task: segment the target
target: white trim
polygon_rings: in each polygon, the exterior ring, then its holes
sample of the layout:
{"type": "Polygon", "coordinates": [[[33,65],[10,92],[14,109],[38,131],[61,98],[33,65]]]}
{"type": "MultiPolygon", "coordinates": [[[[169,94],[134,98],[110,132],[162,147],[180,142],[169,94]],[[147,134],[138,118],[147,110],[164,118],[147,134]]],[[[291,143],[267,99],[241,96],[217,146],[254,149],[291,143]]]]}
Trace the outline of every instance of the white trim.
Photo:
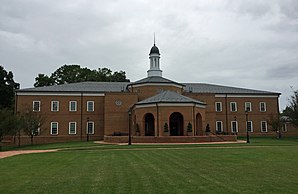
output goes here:
{"type": "MultiPolygon", "coordinates": [[[[17,95],[22,96],[81,96],[82,94],[82,93],[78,92],[68,92],[70,93],[64,92],[61,93],[57,92],[16,92],[17,95]]],[[[105,96],[105,93],[84,93],[83,91],[83,97],[84,96],[105,96]]]]}
{"type": "Polygon", "coordinates": [[[215,112],[222,112],[222,102],[215,102],[215,112]],[[220,105],[220,110],[217,110],[217,103],[221,104],[220,105]]]}
{"type": "Polygon", "coordinates": [[[32,102],[32,111],[35,112],[40,112],[41,108],[41,101],[36,101],[36,100],[32,102]],[[34,103],[37,102],[38,102],[39,106],[38,105],[38,110],[34,110],[34,103]]]}
{"type": "Polygon", "coordinates": [[[157,106],[162,107],[192,107],[194,106],[200,108],[206,108],[206,105],[202,105],[191,103],[149,103],[151,104],[146,104],[136,105],[135,108],[140,108],[155,107],[157,106]]]}
{"type": "Polygon", "coordinates": [[[87,105],[86,103],[87,107],[86,111],[89,112],[93,112],[96,110],[94,108],[95,104],[94,106],[94,101],[87,101],[87,105]],[[92,103],[92,110],[87,109],[89,108],[89,103],[92,103]]]}
{"type": "Polygon", "coordinates": [[[69,135],[76,135],[76,130],[77,132],[76,128],[77,130],[77,122],[69,122],[69,135]],[[75,130],[74,128],[74,133],[72,133],[70,132],[71,128],[71,124],[74,123],[75,125],[74,124],[75,130]]]}
{"type": "Polygon", "coordinates": [[[69,111],[72,112],[76,112],[77,110],[77,101],[71,100],[73,101],[69,101],[69,111]],[[74,102],[75,102],[75,110],[71,110],[71,103],[74,102]]]}
{"type": "Polygon", "coordinates": [[[223,122],[221,121],[216,121],[216,130],[218,133],[218,123],[221,123],[221,129],[220,133],[223,133],[223,122]]]}
{"type": "Polygon", "coordinates": [[[236,97],[241,98],[275,98],[280,96],[278,95],[267,95],[261,94],[249,95],[233,94],[215,94],[215,97],[218,98],[226,98],[224,97],[232,98],[236,97]]]}
{"type": "Polygon", "coordinates": [[[55,101],[51,101],[51,111],[54,112],[58,112],[59,110],[59,101],[55,101]],[[53,108],[53,104],[56,102],[57,102],[57,110],[54,110],[53,108]]]}
{"type": "Polygon", "coordinates": [[[94,131],[95,124],[94,126],[94,121],[88,121],[86,127],[86,134],[90,134],[88,135],[93,134],[94,134],[95,129],[94,131]],[[92,133],[88,133],[88,124],[91,123],[92,123],[92,133]]]}
{"type": "Polygon", "coordinates": [[[231,121],[231,133],[238,133],[238,121],[233,121],[231,121]],[[233,123],[235,122],[236,124],[236,132],[233,132],[233,123]]]}
{"type": "Polygon", "coordinates": [[[59,127],[58,128],[59,123],[57,122],[51,122],[51,126],[50,133],[52,135],[58,135],[58,131],[59,127]],[[57,123],[57,133],[55,134],[52,133],[53,123],[57,123]]]}
{"type": "Polygon", "coordinates": [[[269,132],[268,131],[268,127],[267,122],[268,121],[261,121],[261,130],[259,130],[263,133],[269,132]],[[264,122],[265,124],[265,126],[266,130],[264,132],[262,129],[262,123],[264,122]]]}
{"type": "Polygon", "coordinates": [[[138,84],[135,84],[127,86],[130,88],[133,87],[133,88],[137,86],[138,87],[145,86],[149,86],[147,85],[152,86],[174,86],[179,88],[183,88],[183,86],[176,84],[172,83],[166,84],[168,83],[142,83],[138,84]]]}
{"type": "Polygon", "coordinates": [[[249,106],[250,109],[248,112],[252,112],[252,103],[250,102],[245,102],[244,105],[245,105],[244,110],[246,111],[249,106]],[[247,105],[248,103],[250,105],[248,106],[247,105]]]}
{"type": "Polygon", "coordinates": [[[247,121],[246,124],[246,132],[248,129],[248,123],[251,123],[251,130],[248,132],[253,132],[253,122],[251,121],[247,121]]]}
{"type": "Polygon", "coordinates": [[[237,102],[230,102],[230,111],[233,112],[237,112],[237,102]],[[232,104],[235,104],[235,110],[232,110],[232,104]]]}
{"type": "Polygon", "coordinates": [[[259,103],[259,108],[260,112],[266,112],[267,110],[266,106],[266,102],[262,102],[259,103]],[[265,111],[261,110],[261,104],[263,103],[264,105],[264,110],[265,111]]]}

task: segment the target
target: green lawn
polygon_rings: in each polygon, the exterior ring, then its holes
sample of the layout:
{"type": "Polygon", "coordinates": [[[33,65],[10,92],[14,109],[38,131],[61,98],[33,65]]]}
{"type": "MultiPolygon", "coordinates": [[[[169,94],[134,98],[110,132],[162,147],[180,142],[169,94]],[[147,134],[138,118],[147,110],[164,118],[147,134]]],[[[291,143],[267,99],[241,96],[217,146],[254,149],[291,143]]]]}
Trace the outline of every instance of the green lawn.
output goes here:
{"type": "Polygon", "coordinates": [[[298,193],[298,138],[286,138],[279,140],[268,138],[253,138],[250,144],[204,145],[136,145],[129,146],[103,145],[93,144],[89,142],[58,144],[52,144],[40,146],[27,146],[22,149],[40,149],[67,148],[58,152],[21,155],[0,159],[0,193],[298,193]]]}

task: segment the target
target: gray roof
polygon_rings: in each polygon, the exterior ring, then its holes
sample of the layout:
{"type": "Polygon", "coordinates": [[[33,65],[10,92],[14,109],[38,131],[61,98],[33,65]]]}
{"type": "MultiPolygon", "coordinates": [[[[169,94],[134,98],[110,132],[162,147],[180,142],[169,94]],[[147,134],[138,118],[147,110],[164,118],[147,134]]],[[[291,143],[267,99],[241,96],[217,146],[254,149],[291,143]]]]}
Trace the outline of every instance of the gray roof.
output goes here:
{"type": "Polygon", "coordinates": [[[23,92],[99,92],[97,93],[106,92],[117,92],[126,91],[126,88],[129,83],[130,82],[81,82],[79,83],[73,83],[60,85],[46,86],[44,87],[30,88],[18,90],[18,91],[23,92]]]}
{"type": "Polygon", "coordinates": [[[21,89],[17,92],[90,92],[94,93],[113,92],[121,92],[126,91],[127,86],[131,85],[135,85],[145,83],[161,83],[176,84],[182,86],[184,86],[184,90],[187,92],[199,93],[222,94],[242,94],[273,95],[280,95],[280,93],[265,91],[250,89],[216,85],[203,83],[187,83],[181,84],[161,77],[155,76],[151,76],[153,77],[148,77],[132,83],[128,82],[86,82],[74,83],[59,85],[50,86],[33,88],[21,89]]]}
{"type": "Polygon", "coordinates": [[[159,103],[163,102],[164,103],[194,103],[203,105],[207,105],[205,103],[188,97],[182,95],[172,91],[167,91],[169,90],[165,91],[164,91],[152,97],[146,99],[135,104],[138,104],[136,105],[144,104],[159,103]]]}
{"type": "Polygon", "coordinates": [[[137,81],[130,84],[128,85],[135,85],[147,83],[156,83],[171,84],[175,84],[180,86],[184,86],[183,84],[175,82],[171,80],[158,76],[149,76],[151,77],[147,77],[143,79],[137,81]]]}
{"type": "Polygon", "coordinates": [[[270,95],[274,94],[275,95],[280,95],[280,93],[265,91],[250,89],[234,87],[217,85],[202,83],[184,83],[185,87],[185,91],[189,92],[198,93],[203,93],[222,94],[255,94],[270,95]]]}

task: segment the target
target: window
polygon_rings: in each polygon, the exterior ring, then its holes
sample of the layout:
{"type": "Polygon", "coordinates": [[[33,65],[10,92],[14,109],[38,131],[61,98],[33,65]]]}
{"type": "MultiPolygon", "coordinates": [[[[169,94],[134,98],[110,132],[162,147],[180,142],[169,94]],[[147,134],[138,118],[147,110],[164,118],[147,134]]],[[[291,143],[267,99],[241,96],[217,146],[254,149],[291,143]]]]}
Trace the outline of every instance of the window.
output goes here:
{"type": "Polygon", "coordinates": [[[69,111],[77,111],[77,101],[70,101],[69,104],[69,111]]]}
{"type": "Polygon", "coordinates": [[[246,130],[249,132],[253,132],[253,125],[252,121],[247,121],[246,126],[246,130]]]}
{"type": "Polygon", "coordinates": [[[264,102],[260,102],[260,112],[266,112],[266,103],[264,102]]]}
{"type": "Polygon", "coordinates": [[[51,122],[51,135],[57,135],[58,133],[58,122],[51,122]]]}
{"type": "Polygon", "coordinates": [[[216,112],[221,112],[222,110],[222,103],[220,102],[216,102],[215,105],[216,112]]]}
{"type": "Polygon", "coordinates": [[[89,134],[94,134],[94,122],[93,121],[89,121],[88,123],[87,121],[87,128],[86,133],[89,134]]]}
{"type": "Polygon", "coordinates": [[[51,101],[51,111],[55,111],[53,112],[58,111],[59,111],[59,101],[51,101]]]}
{"type": "Polygon", "coordinates": [[[39,112],[40,110],[40,101],[33,101],[33,111],[35,112],[39,112]]]}
{"type": "Polygon", "coordinates": [[[222,121],[216,121],[216,132],[218,133],[222,133],[223,132],[222,125],[223,127],[222,121]]]}
{"type": "Polygon", "coordinates": [[[69,122],[69,134],[76,134],[76,122],[69,122]]]}
{"type": "Polygon", "coordinates": [[[89,112],[93,112],[94,110],[94,101],[87,101],[87,111],[89,112]]]}
{"type": "Polygon", "coordinates": [[[233,133],[237,133],[238,131],[238,125],[237,121],[231,121],[231,132],[233,133]]]}
{"type": "Polygon", "coordinates": [[[232,112],[236,112],[237,110],[237,103],[235,102],[231,102],[230,105],[230,111],[232,112]]]}
{"type": "Polygon", "coordinates": [[[267,121],[261,121],[261,132],[267,132],[267,121]]]}
{"type": "Polygon", "coordinates": [[[282,126],[282,132],[287,132],[287,123],[283,123],[282,126]]]}
{"type": "Polygon", "coordinates": [[[245,111],[251,112],[252,111],[251,102],[245,102],[245,111]]]}

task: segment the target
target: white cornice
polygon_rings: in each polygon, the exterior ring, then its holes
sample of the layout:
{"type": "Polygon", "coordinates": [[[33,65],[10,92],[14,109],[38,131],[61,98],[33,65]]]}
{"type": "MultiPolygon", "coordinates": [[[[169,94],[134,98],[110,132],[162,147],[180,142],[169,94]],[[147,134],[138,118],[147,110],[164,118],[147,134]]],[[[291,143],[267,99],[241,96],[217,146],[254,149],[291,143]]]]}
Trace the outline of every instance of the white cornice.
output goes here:
{"type": "Polygon", "coordinates": [[[277,98],[280,96],[278,95],[272,95],[256,94],[251,95],[253,94],[248,95],[250,94],[247,95],[243,94],[215,94],[215,98],[226,98],[224,97],[231,98],[235,98],[233,97],[238,98],[277,98]]]}
{"type": "Polygon", "coordinates": [[[191,103],[153,103],[151,104],[143,104],[137,105],[134,107],[139,108],[155,107],[157,106],[160,107],[195,107],[193,106],[200,108],[206,108],[206,105],[195,104],[191,103]]]}
{"type": "Polygon", "coordinates": [[[76,92],[16,92],[16,95],[21,96],[105,96],[105,94],[103,93],[86,93],[82,92],[84,93],[76,92]]]}
{"type": "Polygon", "coordinates": [[[151,85],[156,86],[174,86],[179,88],[183,88],[183,86],[177,84],[171,83],[142,83],[138,84],[134,84],[133,86],[131,85],[128,87],[133,87],[148,86],[153,86],[151,85]]]}

